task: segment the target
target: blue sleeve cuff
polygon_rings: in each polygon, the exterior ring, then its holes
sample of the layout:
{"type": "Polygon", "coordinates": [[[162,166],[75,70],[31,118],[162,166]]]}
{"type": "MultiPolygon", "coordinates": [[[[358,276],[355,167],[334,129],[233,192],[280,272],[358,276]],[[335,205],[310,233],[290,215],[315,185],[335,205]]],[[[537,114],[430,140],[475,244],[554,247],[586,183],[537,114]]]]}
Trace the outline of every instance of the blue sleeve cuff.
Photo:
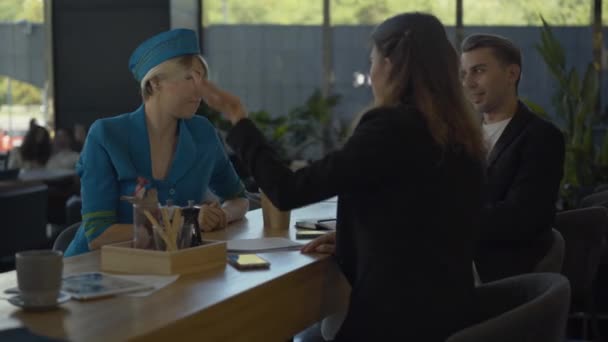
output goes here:
{"type": "Polygon", "coordinates": [[[116,213],[115,211],[99,211],[95,212],[91,212],[83,215],[83,222],[84,234],[86,238],[89,243],[103,233],[108,227],[117,222],[116,213]]]}

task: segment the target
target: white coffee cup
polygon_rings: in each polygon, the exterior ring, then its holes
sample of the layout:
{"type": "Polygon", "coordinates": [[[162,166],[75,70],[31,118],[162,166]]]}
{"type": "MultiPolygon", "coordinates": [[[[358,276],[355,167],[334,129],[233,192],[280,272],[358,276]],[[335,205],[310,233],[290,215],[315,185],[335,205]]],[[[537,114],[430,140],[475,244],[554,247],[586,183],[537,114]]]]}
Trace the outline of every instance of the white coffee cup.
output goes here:
{"type": "Polygon", "coordinates": [[[63,255],[61,251],[45,250],[30,250],[16,253],[16,265],[17,279],[20,296],[25,307],[46,307],[56,305],[61,287],[63,267],[63,255]]]}

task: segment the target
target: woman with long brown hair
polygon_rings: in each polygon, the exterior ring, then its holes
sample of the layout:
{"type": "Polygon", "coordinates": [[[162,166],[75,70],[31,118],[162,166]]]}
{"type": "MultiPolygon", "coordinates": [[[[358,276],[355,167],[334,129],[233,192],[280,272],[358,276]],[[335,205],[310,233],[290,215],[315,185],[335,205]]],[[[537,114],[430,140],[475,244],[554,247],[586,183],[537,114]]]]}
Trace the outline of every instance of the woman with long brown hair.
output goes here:
{"type": "Polygon", "coordinates": [[[337,261],[352,286],[351,298],[346,318],[335,340],[342,341],[442,341],[449,335],[473,322],[473,278],[471,266],[473,238],[481,209],[482,165],[483,151],[479,126],[462,93],[458,75],[458,58],[446,35],[444,27],[434,16],[420,13],[406,13],[387,19],[373,31],[370,74],[375,105],[364,114],[354,133],[342,148],[294,173],[284,166],[252,122],[240,100],[207,81],[203,82],[203,97],[209,105],[223,112],[234,125],[226,140],[249,168],[265,194],[279,209],[291,209],[339,195],[336,233],[310,243],[303,252],[332,252],[335,238],[337,261]]]}
{"type": "Polygon", "coordinates": [[[51,155],[52,149],[52,145],[49,132],[46,128],[37,124],[35,119],[31,119],[29,129],[25,136],[21,146],[11,151],[9,156],[8,169],[21,169],[25,170],[40,169],[44,169],[51,155]]]}

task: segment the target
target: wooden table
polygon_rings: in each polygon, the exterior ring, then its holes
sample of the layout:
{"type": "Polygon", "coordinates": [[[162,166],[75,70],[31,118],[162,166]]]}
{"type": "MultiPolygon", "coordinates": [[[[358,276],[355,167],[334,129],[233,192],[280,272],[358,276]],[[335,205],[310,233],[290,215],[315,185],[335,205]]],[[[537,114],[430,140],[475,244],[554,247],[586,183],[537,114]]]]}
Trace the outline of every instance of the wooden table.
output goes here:
{"type": "MultiPolygon", "coordinates": [[[[52,337],[66,338],[72,341],[121,341],[125,340],[148,341],[191,340],[222,341],[285,341],[346,303],[350,289],[333,259],[324,255],[305,255],[297,251],[259,254],[271,262],[270,270],[240,272],[230,266],[206,272],[181,276],[176,282],[147,297],[120,296],[85,302],[72,301],[61,305],[60,309],[44,313],[29,313],[21,310],[4,301],[0,302],[0,329],[24,325],[36,333],[52,337]]],[[[262,217],[260,209],[247,213],[247,219],[232,225],[224,231],[207,234],[205,239],[236,239],[269,236],[289,236],[295,239],[295,231],[293,227],[286,231],[265,231],[262,227],[262,217]]],[[[85,271],[99,270],[99,251],[65,259],[64,274],[85,271]]],[[[335,216],[336,202],[323,202],[292,211],[292,224],[299,219],[335,216]]],[[[16,285],[15,272],[0,273],[0,291],[16,285]]]]}

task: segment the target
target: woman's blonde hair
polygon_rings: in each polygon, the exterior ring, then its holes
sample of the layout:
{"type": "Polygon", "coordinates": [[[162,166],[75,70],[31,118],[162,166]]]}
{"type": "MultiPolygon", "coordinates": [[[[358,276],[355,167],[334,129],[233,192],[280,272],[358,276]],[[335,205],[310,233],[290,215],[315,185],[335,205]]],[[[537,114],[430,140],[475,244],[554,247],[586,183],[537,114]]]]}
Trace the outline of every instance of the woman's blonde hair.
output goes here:
{"type": "Polygon", "coordinates": [[[392,66],[388,81],[389,93],[380,105],[392,105],[411,103],[423,114],[432,136],[436,143],[444,149],[456,145],[463,146],[468,155],[482,160],[484,153],[480,123],[473,112],[470,104],[465,97],[459,77],[459,57],[447,37],[444,27],[438,19],[430,14],[418,13],[406,13],[389,18],[377,27],[372,35],[373,43],[381,56],[389,59],[392,66]]]}
{"type": "Polygon", "coordinates": [[[204,58],[200,55],[185,55],[170,59],[154,67],[148,71],[141,81],[140,84],[141,93],[144,100],[146,100],[152,96],[154,92],[154,88],[152,86],[152,81],[156,81],[165,79],[171,75],[189,70],[197,59],[201,62],[205,73],[204,77],[208,77],[209,71],[208,65],[204,58]]]}

